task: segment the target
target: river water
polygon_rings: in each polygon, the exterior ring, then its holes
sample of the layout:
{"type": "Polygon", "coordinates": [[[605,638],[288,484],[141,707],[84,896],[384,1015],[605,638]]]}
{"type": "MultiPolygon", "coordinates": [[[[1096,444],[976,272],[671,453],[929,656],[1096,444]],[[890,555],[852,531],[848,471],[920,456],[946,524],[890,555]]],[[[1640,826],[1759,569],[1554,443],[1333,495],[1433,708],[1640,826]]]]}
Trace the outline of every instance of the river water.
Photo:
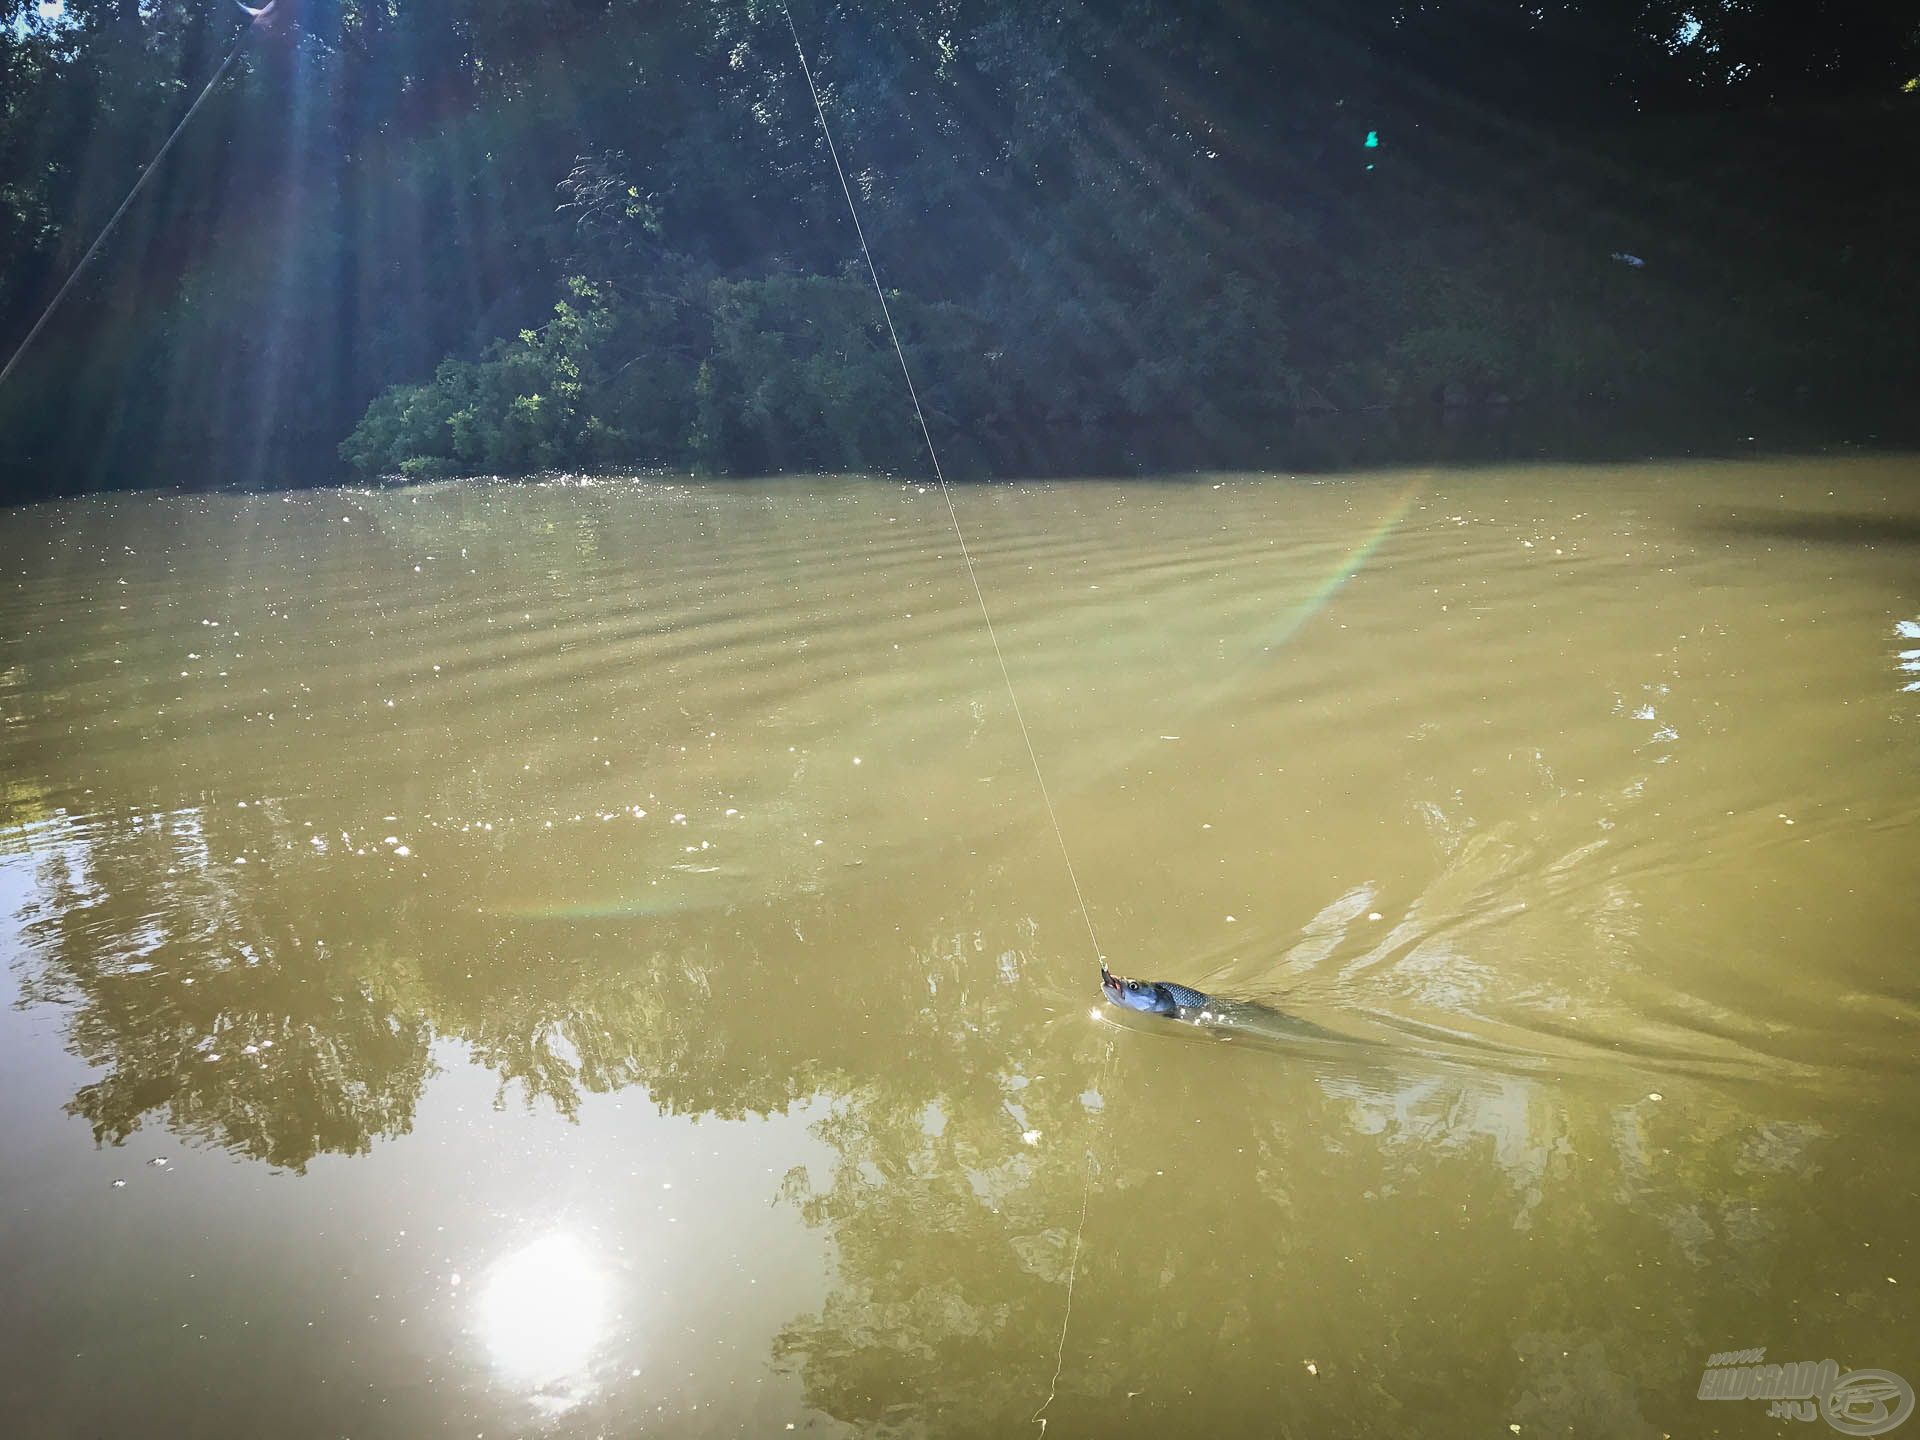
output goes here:
{"type": "Polygon", "coordinates": [[[1920,1049],[1920,466],[1872,457],[966,487],[955,500],[1099,943],[1117,971],[1274,1006],[1286,1020],[1232,1037],[1103,1007],[1089,940],[938,491],[871,478],[724,484],[660,478],[254,496],[108,497],[0,513],[0,948],[14,1002],[0,1012],[0,1396],[15,1436],[980,1435],[1050,1435],[1757,1435],[1777,1432],[1766,1402],[1696,1399],[1710,1355],[1736,1349],[1919,1377],[1920,1049]]]}

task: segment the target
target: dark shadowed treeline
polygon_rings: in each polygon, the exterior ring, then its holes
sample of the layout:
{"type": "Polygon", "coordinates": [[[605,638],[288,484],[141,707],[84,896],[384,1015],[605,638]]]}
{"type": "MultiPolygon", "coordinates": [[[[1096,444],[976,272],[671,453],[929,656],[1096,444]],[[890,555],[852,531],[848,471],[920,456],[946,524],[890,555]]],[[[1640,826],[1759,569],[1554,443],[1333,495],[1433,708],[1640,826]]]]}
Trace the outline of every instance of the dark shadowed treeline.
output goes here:
{"type": "MultiPolygon", "coordinates": [[[[1253,458],[1300,414],[1599,400],[1646,401],[1682,411],[1748,401],[1793,409],[1803,422],[1895,406],[1916,372],[1913,155],[1920,128],[1920,15],[1896,0],[1804,4],[1322,0],[1286,5],[864,0],[795,10],[936,428],[966,467],[1004,471],[1253,458]]],[[[0,485],[10,495],[154,484],[259,486],[368,475],[655,463],[737,471],[913,464],[916,437],[778,6],[565,0],[280,0],[289,13],[261,30],[0,396],[0,485]]],[[[232,7],[164,0],[27,0],[0,27],[0,342],[10,354],[245,22],[232,7]]]]}

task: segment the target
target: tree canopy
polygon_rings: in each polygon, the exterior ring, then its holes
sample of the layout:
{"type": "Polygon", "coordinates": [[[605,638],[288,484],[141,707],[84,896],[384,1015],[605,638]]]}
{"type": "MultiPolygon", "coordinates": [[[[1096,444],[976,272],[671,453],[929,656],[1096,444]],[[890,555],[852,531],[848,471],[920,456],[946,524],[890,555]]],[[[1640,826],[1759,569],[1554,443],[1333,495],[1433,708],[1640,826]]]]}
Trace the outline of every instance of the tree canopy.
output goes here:
{"type": "MultiPolygon", "coordinates": [[[[1894,400],[1915,371],[1913,254],[1920,214],[1905,178],[1920,122],[1920,13],[1898,2],[1347,0],[1236,7],[1153,0],[867,0],[794,10],[938,434],[992,469],[1074,469],[1179,443],[1216,462],[1250,452],[1299,413],[1425,403],[1646,397],[1705,406],[1752,396],[1829,410],[1894,400]]],[[[7,494],[158,484],[265,486],[368,475],[656,463],[740,471],[914,464],[914,431],[779,6],[751,0],[660,7],[612,0],[281,0],[0,397],[7,494]]],[[[247,18],[203,0],[16,0],[0,32],[0,333],[11,354],[247,18]]]]}

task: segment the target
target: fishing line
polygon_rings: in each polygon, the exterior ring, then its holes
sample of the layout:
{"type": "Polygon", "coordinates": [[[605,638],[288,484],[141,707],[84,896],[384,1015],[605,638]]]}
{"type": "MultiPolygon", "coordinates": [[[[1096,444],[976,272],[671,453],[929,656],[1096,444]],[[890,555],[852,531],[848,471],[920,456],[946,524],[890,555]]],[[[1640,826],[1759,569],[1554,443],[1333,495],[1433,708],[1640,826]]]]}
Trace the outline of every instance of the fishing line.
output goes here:
{"type": "MultiPolygon", "coordinates": [[[[937,452],[891,312],[811,70],[788,5],[782,0],[782,9],[818,119],[903,376],[924,441],[996,660],[1096,961],[1104,971],[1104,957],[1017,695],[937,452]]],[[[1099,1167],[1091,1141],[1085,1152],[1086,1165],[1081,1207],[1070,1253],[1062,1322],[1056,1352],[1056,1364],[1046,1397],[1032,1417],[1044,1438],[1048,1420],[1045,1413],[1053,1402],[1064,1367],[1065,1348],[1071,1320],[1078,1263],[1093,1185],[1099,1167]]],[[[1104,1100],[1106,1077],[1111,1070],[1116,1048],[1109,1037],[1099,1088],[1104,1100]]]]}
{"type": "Polygon", "coordinates": [[[911,400],[918,423],[1002,677],[1026,749],[1097,963],[1103,962],[1104,958],[1039,761],[984,596],[904,352],[824,110],[807,58],[789,9],[783,0],[782,8],[859,243],[911,400]]]}
{"type": "Polygon", "coordinates": [[[227,72],[256,26],[249,24],[243,27],[221,64],[136,180],[129,191],[6,364],[0,371],[0,387],[6,380],[79,278],[201,106],[227,72]]]}
{"type": "Polygon", "coordinates": [[[1079,1220],[1076,1230],[1070,1258],[1062,1325],[1056,1352],[1056,1364],[1046,1397],[1031,1418],[1044,1437],[1048,1421],[1045,1413],[1056,1397],[1058,1385],[1064,1366],[1064,1353],[1072,1312],[1077,1265],[1097,1162],[1090,1146],[1086,1153],[1086,1174],[1079,1220]]]}
{"type": "MultiPolygon", "coordinates": [[[[1038,1425],[1043,1438],[1048,1424],[1046,1413],[1056,1396],[1059,1381],[1064,1368],[1064,1353],[1072,1312],[1078,1259],[1083,1239],[1091,1193],[1098,1168],[1094,1147],[1090,1142],[1085,1153],[1086,1169],[1080,1213],[1071,1248],[1062,1323],[1056,1351],[1056,1365],[1046,1397],[1030,1419],[1038,1425]]],[[[1096,1092],[1101,1096],[1104,1108],[1106,1097],[1106,1080],[1112,1069],[1115,1053],[1114,1041],[1109,1036],[1101,1075],[1096,1084],[1096,1092]]]]}

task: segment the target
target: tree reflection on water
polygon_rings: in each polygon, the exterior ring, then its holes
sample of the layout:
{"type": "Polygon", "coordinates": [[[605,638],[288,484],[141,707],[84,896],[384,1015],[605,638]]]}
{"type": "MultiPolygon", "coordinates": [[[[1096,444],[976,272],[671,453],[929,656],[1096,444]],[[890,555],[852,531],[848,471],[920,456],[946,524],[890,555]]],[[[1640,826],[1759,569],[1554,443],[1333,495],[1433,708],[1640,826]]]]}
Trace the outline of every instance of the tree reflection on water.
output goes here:
{"type": "MultiPolygon", "coordinates": [[[[831,1285],[818,1310],[786,1325],[771,1360],[801,1372],[809,1405],[856,1426],[961,1435],[1025,1422],[1065,1344],[1056,1419],[1237,1434],[1283,1413],[1304,1433],[1337,1433],[1363,1396],[1370,1430],[1416,1433],[1434,1416],[1579,1433],[1659,1434],[1738,1307],[1817,1266],[1806,1189],[1837,1143],[1811,1118],[1760,1113],[1749,1094],[1688,1082],[1669,1104],[1628,1071],[1597,1081],[1426,1062],[1360,1044],[1348,1055],[1169,1040],[1090,1019],[1087,996],[1051,988],[1032,932],[993,935],[951,922],[905,945],[887,887],[628,919],[504,918],[470,902],[467,884],[422,887],[418,869],[266,803],[39,819],[10,841],[33,877],[17,968],[23,1003],[58,1007],[72,1051],[98,1070],[69,1106],[112,1145],[153,1119],[186,1138],[292,1171],[408,1133],[435,1066],[458,1054],[497,1077],[496,1104],[544,1106],[577,1118],[587,1095],[636,1090],[669,1114],[742,1118],[825,1100],[815,1132],[836,1158],[818,1184],[796,1170],[777,1194],[834,1242],[831,1285]],[[1209,1384],[1225,1356],[1239,1357],[1233,1385],[1209,1384]],[[1078,1238],[1075,1310],[1064,1308],[1078,1238]]],[[[1855,1182],[1891,1181],[1889,1152],[1846,1148],[1855,1182]]],[[[1851,1303],[1804,1290],[1802,1304],[1831,1322],[1851,1303]]]]}

